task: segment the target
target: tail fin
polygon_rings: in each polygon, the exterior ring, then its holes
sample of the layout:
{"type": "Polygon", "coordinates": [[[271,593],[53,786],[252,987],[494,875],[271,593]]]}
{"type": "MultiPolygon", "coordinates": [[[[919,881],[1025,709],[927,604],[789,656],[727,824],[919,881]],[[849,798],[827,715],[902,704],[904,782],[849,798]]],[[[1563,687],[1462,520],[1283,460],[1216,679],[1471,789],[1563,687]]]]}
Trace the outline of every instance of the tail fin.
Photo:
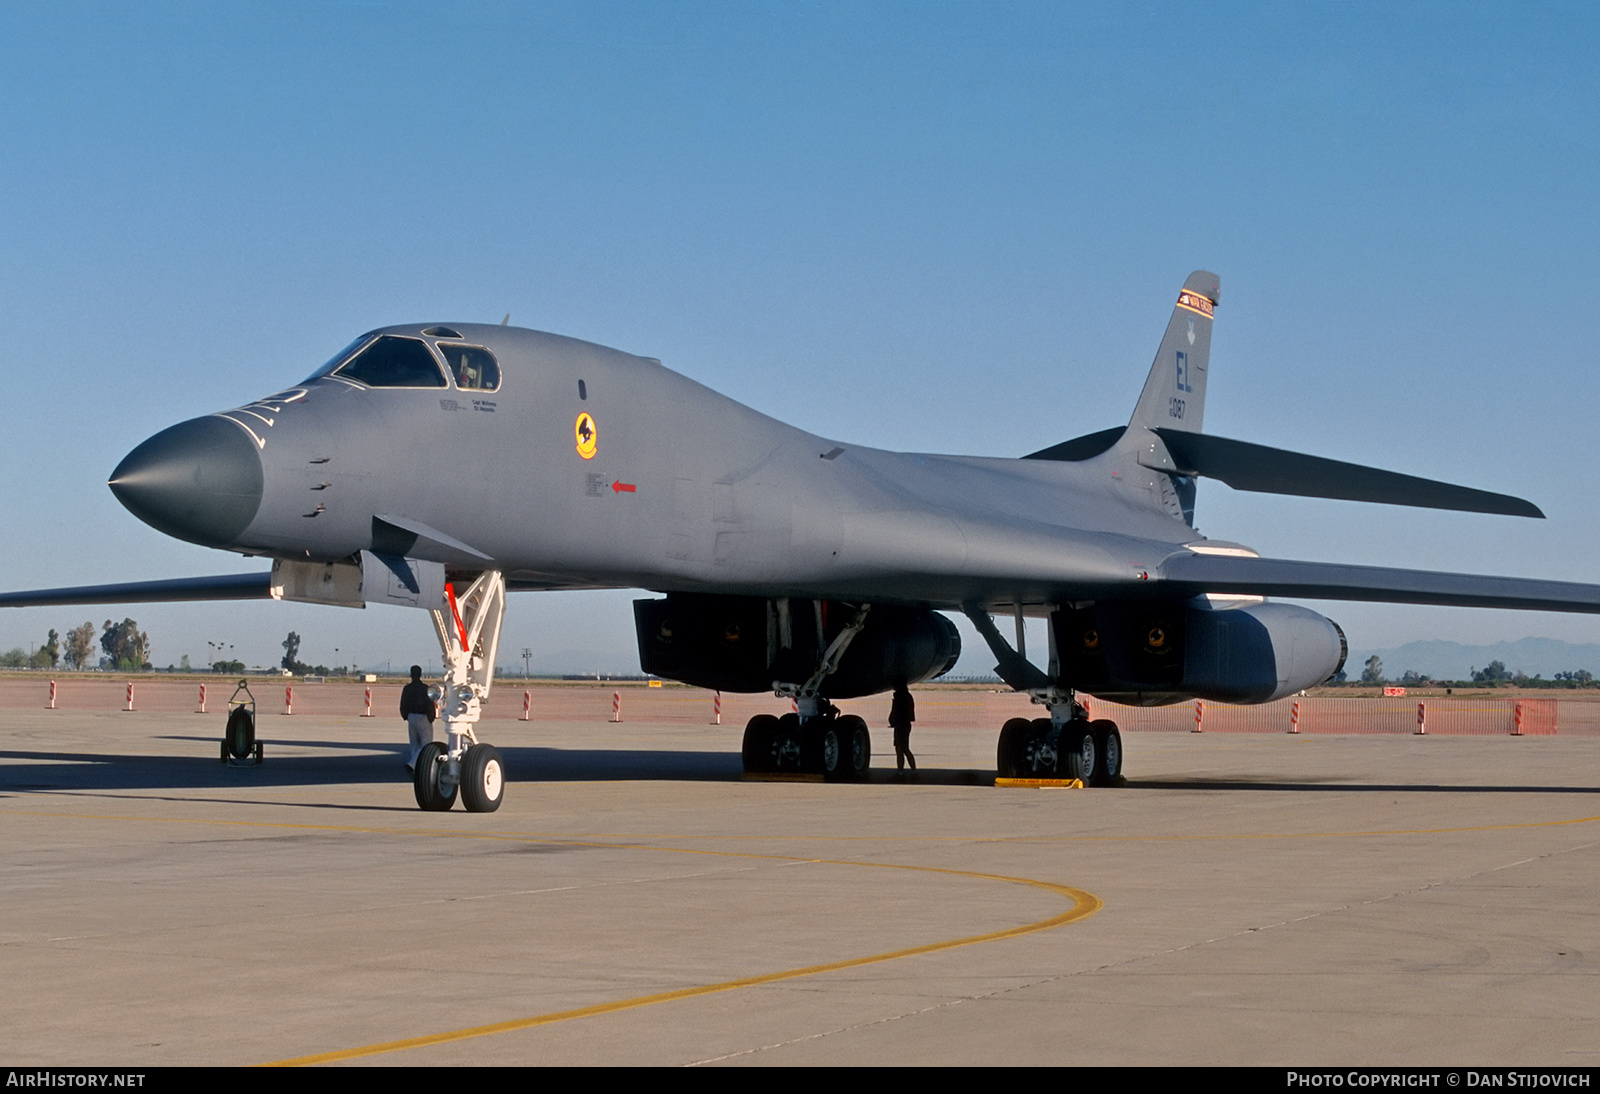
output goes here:
{"type": "Polygon", "coordinates": [[[1148,502],[1193,526],[1196,488],[1193,476],[1181,473],[1154,430],[1159,429],[1199,434],[1202,428],[1214,309],[1220,295],[1220,278],[1214,273],[1196,270],[1184,283],[1150,372],[1127,429],[1115,447],[1115,459],[1128,469],[1118,477],[1136,490],[1149,490],[1148,502]]]}
{"type": "Polygon", "coordinates": [[[1136,503],[1156,507],[1193,525],[1196,477],[1212,477],[1240,490],[1541,518],[1539,507],[1520,498],[1203,434],[1202,429],[1213,315],[1220,293],[1219,277],[1211,272],[1196,271],[1186,280],[1129,425],[1079,437],[1033,453],[1023,458],[1075,462],[1100,461],[1136,503]]]}
{"type": "Polygon", "coordinates": [[[1159,427],[1186,432],[1201,432],[1214,310],[1220,295],[1220,278],[1214,273],[1196,270],[1184,283],[1153,365],[1129,424],[1129,436],[1139,436],[1143,429],[1159,427]]]}

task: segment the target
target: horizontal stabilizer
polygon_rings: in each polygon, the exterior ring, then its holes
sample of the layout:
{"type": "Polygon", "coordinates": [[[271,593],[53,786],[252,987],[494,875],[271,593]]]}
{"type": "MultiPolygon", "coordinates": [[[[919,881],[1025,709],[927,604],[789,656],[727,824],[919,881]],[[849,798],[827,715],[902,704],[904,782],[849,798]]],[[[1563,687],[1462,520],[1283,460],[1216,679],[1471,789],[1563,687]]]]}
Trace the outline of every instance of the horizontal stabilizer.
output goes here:
{"type": "Polygon", "coordinates": [[[235,574],[39,590],[0,594],[0,607],[83,605],[269,599],[270,573],[263,572],[254,574],[235,574]]]}
{"type": "Polygon", "coordinates": [[[1515,497],[1220,437],[1155,427],[1179,473],[1214,478],[1237,490],[1540,518],[1545,515],[1532,503],[1515,497]]]}
{"type": "Polygon", "coordinates": [[[1188,595],[1210,593],[1549,611],[1600,614],[1600,585],[1235,556],[1185,553],[1170,557],[1160,566],[1161,584],[1188,595]]]}

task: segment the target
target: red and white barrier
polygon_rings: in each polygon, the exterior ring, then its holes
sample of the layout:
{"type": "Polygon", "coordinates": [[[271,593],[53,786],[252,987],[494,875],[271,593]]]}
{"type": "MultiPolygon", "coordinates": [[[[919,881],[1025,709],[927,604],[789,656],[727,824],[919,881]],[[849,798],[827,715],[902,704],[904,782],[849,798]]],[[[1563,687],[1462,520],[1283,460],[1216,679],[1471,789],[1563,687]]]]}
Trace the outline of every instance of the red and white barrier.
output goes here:
{"type": "Polygon", "coordinates": [[[622,722],[621,709],[621,699],[620,692],[613,692],[612,715],[610,720],[613,724],[622,722]]]}
{"type": "Polygon", "coordinates": [[[126,704],[123,710],[130,711],[134,710],[133,700],[134,696],[134,685],[131,681],[126,684],[126,704]]]}
{"type": "Polygon", "coordinates": [[[1298,734],[1300,722],[1300,704],[1297,699],[1292,703],[1291,714],[1290,734],[1298,734]]]}
{"type": "Polygon", "coordinates": [[[285,708],[282,713],[285,715],[292,715],[292,686],[286,686],[285,693],[285,708]]]}
{"type": "Polygon", "coordinates": [[[57,686],[56,681],[52,680],[49,683],[49,700],[48,709],[57,709],[57,705],[56,701],[57,695],[57,686]]]}
{"type": "Polygon", "coordinates": [[[1523,707],[1521,702],[1516,702],[1514,706],[1512,736],[1518,736],[1523,735],[1523,707]]]}
{"type": "Polygon", "coordinates": [[[722,702],[719,690],[714,692],[713,709],[713,717],[710,724],[715,725],[722,725],[722,702]]]}
{"type": "Polygon", "coordinates": [[[206,686],[200,683],[198,691],[198,706],[197,713],[207,713],[206,704],[206,686]]]}
{"type": "Polygon", "coordinates": [[[527,721],[531,721],[531,691],[525,691],[524,696],[523,713],[520,720],[527,721]]]}
{"type": "Polygon", "coordinates": [[[1426,735],[1425,704],[1420,702],[1417,705],[1417,724],[1416,735],[1426,735]]]}
{"type": "MultiPolygon", "coordinates": [[[[1418,730],[1418,701],[1425,703],[1421,718],[1425,736],[1510,736],[1518,733],[1517,706],[1521,706],[1520,733],[1528,737],[1553,735],[1559,733],[1600,737],[1600,703],[1526,695],[1487,699],[1481,692],[1470,691],[1449,697],[1435,695],[1394,698],[1332,695],[1290,696],[1268,704],[1244,705],[1205,700],[1202,728],[1207,735],[1239,733],[1282,734],[1294,732],[1294,706],[1298,704],[1298,735],[1415,735],[1418,730]]],[[[1196,727],[1194,701],[1163,707],[1140,707],[1095,700],[1094,717],[1116,721],[1124,737],[1141,732],[1190,732],[1196,727]]]]}
{"type": "Polygon", "coordinates": [[[364,713],[360,716],[369,718],[373,717],[372,708],[372,696],[371,687],[364,688],[364,713]]]}
{"type": "Polygon", "coordinates": [[[1194,733],[1199,733],[1203,732],[1203,717],[1204,705],[1202,700],[1196,699],[1195,704],[1194,733]]]}

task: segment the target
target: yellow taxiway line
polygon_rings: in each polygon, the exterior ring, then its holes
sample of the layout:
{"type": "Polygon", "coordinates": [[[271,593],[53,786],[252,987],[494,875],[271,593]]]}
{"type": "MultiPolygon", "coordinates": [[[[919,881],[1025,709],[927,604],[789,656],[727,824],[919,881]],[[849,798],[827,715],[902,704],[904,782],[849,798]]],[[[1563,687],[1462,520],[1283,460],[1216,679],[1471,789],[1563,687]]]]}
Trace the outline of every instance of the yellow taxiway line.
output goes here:
{"type": "Polygon", "coordinates": [[[1044,880],[947,868],[904,864],[614,842],[606,839],[545,837],[501,833],[402,829],[394,827],[249,821],[171,817],[146,817],[59,813],[54,811],[4,810],[9,813],[77,819],[272,829],[313,830],[362,834],[408,835],[515,842],[544,843],[632,850],[907,871],[1025,886],[1065,898],[1070,907],[1056,915],[1013,927],[880,953],[635,997],[589,1006],[272,1062],[264,1066],[299,1066],[337,1062],[534,1028],[540,1026],[753,987],[1018,937],[1079,921],[1099,912],[1104,903],[1090,892],[1044,880]]]}

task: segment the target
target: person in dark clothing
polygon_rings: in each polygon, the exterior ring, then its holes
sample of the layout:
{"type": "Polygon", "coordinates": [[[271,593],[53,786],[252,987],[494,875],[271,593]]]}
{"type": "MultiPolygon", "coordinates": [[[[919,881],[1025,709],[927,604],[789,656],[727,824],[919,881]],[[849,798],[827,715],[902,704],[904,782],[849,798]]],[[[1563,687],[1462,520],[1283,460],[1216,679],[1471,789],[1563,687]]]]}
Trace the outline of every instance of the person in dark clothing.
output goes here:
{"type": "Polygon", "coordinates": [[[406,766],[409,771],[413,769],[421,749],[433,739],[432,724],[437,716],[436,705],[430,696],[428,686],[421,679],[421,666],[413,665],[410,670],[411,680],[402,690],[399,709],[408,726],[411,750],[406,766]]]}
{"type": "Polygon", "coordinates": [[[894,691],[889,718],[889,724],[892,729],[898,770],[903,772],[908,762],[912,771],[916,770],[915,758],[909,747],[909,736],[915,717],[914,701],[907,687],[902,683],[897,685],[894,691]]]}

